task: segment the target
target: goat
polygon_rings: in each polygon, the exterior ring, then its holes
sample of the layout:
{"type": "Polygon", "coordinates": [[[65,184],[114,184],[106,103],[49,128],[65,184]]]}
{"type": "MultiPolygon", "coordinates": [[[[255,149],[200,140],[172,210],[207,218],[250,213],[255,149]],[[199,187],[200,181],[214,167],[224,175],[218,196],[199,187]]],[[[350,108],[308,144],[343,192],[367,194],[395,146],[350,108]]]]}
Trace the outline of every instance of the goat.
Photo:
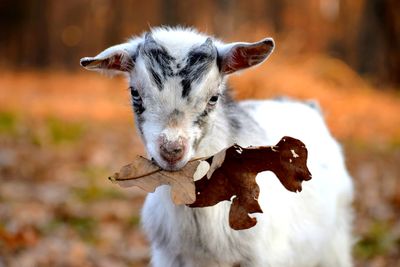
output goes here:
{"type": "Polygon", "coordinates": [[[125,73],[129,79],[130,90],[137,128],[149,155],[161,168],[173,171],[182,168],[191,158],[209,156],[235,143],[242,146],[259,145],[273,145],[286,135],[301,139],[306,145],[309,152],[308,166],[313,176],[312,180],[303,184],[303,191],[298,194],[288,192],[270,171],[261,173],[256,177],[260,190],[259,203],[264,213],[251,215],[259,220],[256,226],[246,230],[236,231],[228,226],[229,201],[222,202],[212,207],[191,209],[184,205],[175,205],[171,202],[169,186],[162,186],[147,196],[142,212],[142,225],[151,243],[152,257],[151,262],[154,267],[206,267],[210,266],[273,267],[310,266],[333,267],[346,267],[352,265],[351,255],[352,237],[351,233],[353,186],[345,165],[341,148],[331,135],[318,109],[311,105],[297,101],[287,100],[233,101],[226,84],[228,75],[259,64],[266,60],[274,48],[274,42],[270,37],[254,43],[239,42],[227,44],[191,29],[183,28],[160,27],[122,44],[110,47],[94,57],[81,58],[81,65],[87,69],[110,73],[125,73]]]}

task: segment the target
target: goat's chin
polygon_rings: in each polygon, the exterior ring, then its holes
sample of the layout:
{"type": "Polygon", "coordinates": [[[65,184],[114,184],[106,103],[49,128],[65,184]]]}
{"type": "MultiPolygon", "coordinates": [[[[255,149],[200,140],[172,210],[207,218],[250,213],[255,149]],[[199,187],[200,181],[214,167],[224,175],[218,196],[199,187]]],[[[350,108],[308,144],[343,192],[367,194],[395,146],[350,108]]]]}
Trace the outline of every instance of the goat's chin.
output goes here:
{"type": "Polygon", "coordinates": [[[153,158],[156,164],[162,169],[168,171],[177,171],[181,169],[186,165],[188,161],[187,159],[183,159],[176,162],[169,162],[162,159],[153,158]]]}

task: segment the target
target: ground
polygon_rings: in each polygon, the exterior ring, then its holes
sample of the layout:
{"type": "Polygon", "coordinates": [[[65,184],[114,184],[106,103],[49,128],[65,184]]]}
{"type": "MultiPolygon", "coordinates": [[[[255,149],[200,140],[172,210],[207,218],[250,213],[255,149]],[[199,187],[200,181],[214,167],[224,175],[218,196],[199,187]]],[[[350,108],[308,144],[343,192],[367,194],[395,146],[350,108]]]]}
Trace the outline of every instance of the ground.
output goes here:
{"type": "MultiPolygon", "coordinates": [[[[122,189],[108,181],[107,177],[132,159],[137,154],[143,154],[143,147],[136,134],[129,104],[129,93],[124,79],[104,77],[91,73],[83,72],[30,71],[18,72],[3,71],[0,83],[0,266],[147,266],[149,254],[148,244],[139,226],[140,210],[145,195],[143,191],[134,188],[122,189]]],[[[356,199],[354,205],[356,213],[354,230],[358,240],[354,250],[355,266],[395,266],[400,259],[400,143],[400,94],[388,89],[375,89],[340,61],[328,58],[314,56],[289,61],[276,59],[273,63],[235,77],[231,84],[238,99],[273,97],[283,95],[303,99],[314,99],[318,101],[335,136],[342,142],[348,165],[356,186],[356,199]]]]}

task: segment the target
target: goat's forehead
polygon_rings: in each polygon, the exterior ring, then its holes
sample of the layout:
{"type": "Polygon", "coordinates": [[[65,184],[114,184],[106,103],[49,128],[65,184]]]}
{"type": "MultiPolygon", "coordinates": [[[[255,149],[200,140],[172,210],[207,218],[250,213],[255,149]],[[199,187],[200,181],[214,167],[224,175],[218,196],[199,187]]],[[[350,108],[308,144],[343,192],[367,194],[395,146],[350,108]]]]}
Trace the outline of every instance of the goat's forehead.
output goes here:
{"type": "Polygon", "coordinates": [[[157,39],[152,37],[145,41],[140,49],[139,55],[137,59],[136,73],[143,86],[147,81],[163,95],[167,92],[173,95],[179,94],[182,98],[188,97],[191,92],[195,91],[205,83],[209,83],[213,79],[219,79],[218,75],[215,75],[217,51],[211,40],[201,36],[191,42],[185,41],[179,42],[179,40],[172,38],[167,39],[163,38],[157,39]]]}
{"type": "Polygon", "coordinates": [[[166,48],[171,55],[177,58],[181,58],[190,51],[193,47],[198,46],[204,43],[209,37],[205,35],[201,34],[194,30],[182,29],[171,30],[159,28],[152,31],[151,33],[155,41],[159,44],[166,48]]]}

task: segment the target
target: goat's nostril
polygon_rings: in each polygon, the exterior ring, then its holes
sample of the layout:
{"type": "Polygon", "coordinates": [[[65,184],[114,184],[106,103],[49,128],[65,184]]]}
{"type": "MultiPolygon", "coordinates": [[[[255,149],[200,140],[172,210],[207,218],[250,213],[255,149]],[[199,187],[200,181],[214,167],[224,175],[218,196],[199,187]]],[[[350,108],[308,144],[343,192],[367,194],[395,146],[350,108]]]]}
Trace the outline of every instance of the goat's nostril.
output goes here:
{"type": "Polygon", "coordinates": [[[174,163],[178,161],[183,157],[185,150],[185,143],[181,140],[183,139],[179,139],[176,141],[171,141],[163,142],[160,146],[160,154],[162,158],[170,163],[174,163]]]}
{"type": "Polygon", "coordinates": [[[183,149],[181,148],[175,148],[172,152],[176,154],[177,154],[183,151],[183,149]]]}
{"type": "Polygon", "coordinates": [[[160,149],[163,154],[173,155],[177,155],[182,154],[184,149],[182,145],[182,147],[168,147],[168,145],[166,146],[161,146],[160,149]]]}

